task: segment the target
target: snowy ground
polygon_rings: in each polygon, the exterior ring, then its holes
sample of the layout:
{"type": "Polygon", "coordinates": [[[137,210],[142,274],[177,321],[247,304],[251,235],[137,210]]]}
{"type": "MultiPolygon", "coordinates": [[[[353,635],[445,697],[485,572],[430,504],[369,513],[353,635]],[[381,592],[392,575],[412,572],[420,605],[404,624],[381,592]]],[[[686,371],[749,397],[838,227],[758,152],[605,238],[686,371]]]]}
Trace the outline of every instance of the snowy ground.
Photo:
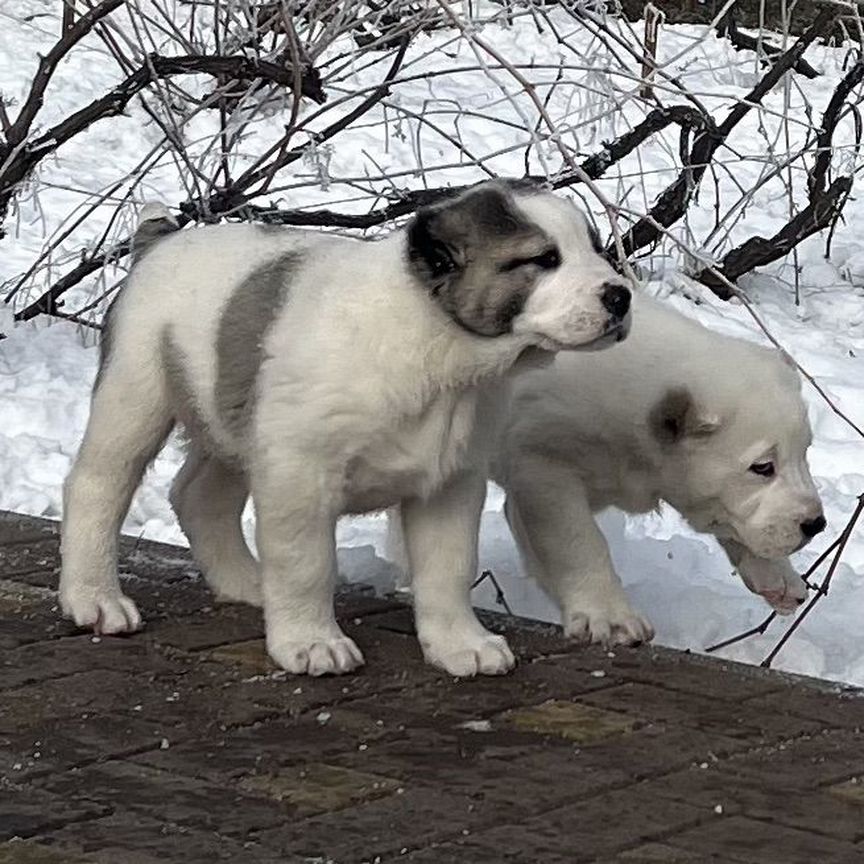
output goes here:
{"type": "MultiPolygon", "coordinates": [[[[0,313],[0,384],[0,507],[55,518],[61,511],[61,484],[83,433],[97,356],[92,332],[66,323],[42,321],[13,329],[0,313]]],[[[800,306],[794,303],[792,262],[781,263],[741,282],[773,333],[860,426],[864,418],[864,199],[850,201],[827,262],[823,259],[824,238],[812,238],[799,248],[800,306]]],[[[607,513],[603,522],[618,567],[634,602],[653,619],[659,643],[694,650],[758,623],[768,609],[735,579],[715,543],[692,532],[673,511],[640,518],[607,513]]],[[[0,282],[26,270],[64,218],[84,201],[84,193],[102,189],[131,168],[157,139],[157,129],[134,107],[130,117],[105,122],[63,149],[41,174],[42,190],[22,203],[16,231],[0,243],[0,282]]],[[[780,655],[778,667],[864,685],[864,527],[851,541],[831,591],[780,655]]],[[[495,172],[518,176],[524,171],[519,112],[531,109],[524,95],[503,99],[485,73],[474,71],[431,82],[418,79],[393,88],[398,105],[419,112],[435,105],[463,108],[458,131],[475,152],[501,153],[486,163],[495,172]],[[471,112],[494,114],[496,123],[474,116],[471,112]]],[[[633,82],[597,71],[609,65],[604,48],[582,33],[569,40],[580,49],[568,76],[581,87],[559,86],[548,102],[555,119],[577,116],[582,124],[570,144],[586,154],[645,115],[643,105],[621,93],[634,90],[633,82]],[[616,118],[592,121],[614,97],[622,103],[616,118]]],[[[425,127],[420,133],[405,119],[393,121],[386,143],[375,126],[342,134],[327,153],[330,184],[307,185],[287,193],[287,205],[336,201],[346,195],[338,179],[445,162],[446,145],[425,127]]],[[[810,459],[830,523],[829,538],[842,528],[864,486],[864,442],[806,387],[815,437],[810,459]]],[[[660,54],[678,58],[672,67],[711,110],[719,113],[756,80],[752,55],[736,52],[694,26],[664,29],[660,54]]],[[[40,0],[10,0],[0,12],[0,92],[21,100],[38,51],[46,51],[58,30],[54,6],[40,0]],[[10,18],[36,14],[27,25],[10,18]]],[[[715,329],[760,340],[744,308],[718,301],[682,276],[682,257],[672,248],[642,262],[647,288],[715,329]],[[682,286],[705,301],[699,307],[682,297],[682,286]]],[[[490,489],[481,538],[482,566],[494,570],[515,612],[540,618],[555,618],[554,606],[522,573],[501,510],[500,491],[490,489]]],[[[599,185],[610,198],[642,210],[673,176],[678,142],[672,134],[649,143],[599,185]],[[637,171],[648,177],[643,187],[635,184],[637,171]]],[[[764,168],[761,155],[777,135],[785,97],[782,85],[765,100],[769,112],[746,121],[734,135],[735,171],[717,176],[724,210],[735,197],[735,184],[750,189],[764,168]]],[[[72,56],[49,89],[47,124],[108,88],[120,77],[94,40],[72,56]]],[[[184,543],[167,503],[167,488],[181,458],[173,441],[155,462],[134,502],[124,529],[154,539],[184,543]]],[[[340,560],[345,576],[388,584],[392,574],[376,554],[383,553],[384,517],[375,515],[343,521],[339,528],[340,560]]],[[[550,62],[552,70],[537,81],[553,81],[560,48],[528,22],[486,28],[482,36],[512,60],[550,62]]],[[[820,113],[831,94],[825,81],[837,79],[846,50],[814,47],[807,58],[827,75],[814,81],[796,78],[788,93],[792,117],[800,116],[805,97],[820,113]]],[[[786,221],[788,203],[779,187],[767,183],[748,206],[747,218],[731,233],[733,243],[756,231],[768,236],[786,221]]],[[[409,53],[411,74],[441,68],[442,55],[428,52],[446,43],[453,66],[477,64],[470,46],[445,33],[423,38],[409,53]]],[[[706,179],[701,199],[678,235],[705,243],[714,224],[714,183],[706,179]]],[[[166,161],[141,191],[144,197],[176,202],[183,197],[173,165],[166,161]]],[[[759,662],[783,628],[728,650],[728,657],[759,662]]],[[[430,171],[428,185],[468,182],[482,177],[475,167],[455,165],[430,171]]],[[[255,129],[261,141],[271,140],[281,129],[278,111],[255,129]]],[[[347,70],[342,86],[375,81],[380,72],[347,70]]],[[[79,308],[95,289],[91,284],[67,299],[69,310],[79,308]]],[[[320,163],[299,165],[290,177],[308,181],[320,163]]],[[[110,214],[97,213],[84,239],[96,237],[110,214]]],[[[189,139],[210,133],[211,117],[199,120],[189,139]]],[[[477,590],[478,603],[493,605],[494,595],[486,585],[477,590]]],[[[803,569],[828,540],[798,555],[803,569]]],[[[838,148],[835,163],[842,169],[848,151],[838,148]]],[[[453,131],[453,116],[444,114],[439,122],[453,131]]],[[[80,233],[69,240],[69,251],[83,243],[80,233]]],[[[502,84],[515,94],[513,82],[496,72],[502,84]]],[[[558,160],[551,150],[542,155],[554,165],[558,160]]],[[[804,133],[792,122],[791,138],[804,133]]],[[[535,152],[531,170],[541,167],[535,152]]]]}

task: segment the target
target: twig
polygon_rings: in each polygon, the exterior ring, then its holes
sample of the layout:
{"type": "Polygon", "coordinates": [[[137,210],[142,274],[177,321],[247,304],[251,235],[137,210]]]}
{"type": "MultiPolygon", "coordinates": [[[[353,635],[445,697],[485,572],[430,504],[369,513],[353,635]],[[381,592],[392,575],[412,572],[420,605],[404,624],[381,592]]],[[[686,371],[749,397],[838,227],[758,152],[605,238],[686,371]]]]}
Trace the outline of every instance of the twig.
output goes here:
{"type": "MultiPolygon", "coordinates": [[[[715,129],[701,132],[696,138],[688,161],[692,167],[685,168],[674,182],[663,191],[650,211],[633,226],[622,239],[624,252],[628,257],[634,252],[657,241],[661,235],[658,226],[668,227],[677,221],[686,211],[705,169],[718,149],[737,125],[763,98],[803,54],[807,47],[821,35],[837,17],[837,9],[826,5],[821,9],[813,23],[788,51],[778,57],[774,64],[747,96],[738,103],[715,129]]],[[[612,255],[618,254],[611,246],[607,251],[612,255]]]]}
{"type": "MultiPolygon", "coordinates": [[[[762,623],[740,634],[705,648],[706,653],[711,653],[755,635],[762,635],[777,616],[777,612],[772,612],[762,623]]],[[[835,551],[842,541],[845,534],[841,533],[818,557],[801,577],[807,586],[821,596],[824,592],[822,586],[812,586],[809,580],[812,575],[821,565],[831,553],[835,551]]]]}
{"type": "MultiPolygon", "coordinates": [[[[404,36],[390,66],[383,79],[367,96],[360,104],[315,136],[315,143],[319,144],[333,137],[368,112],[390,93],[390,87],[401,66],[410,42],[410,36],[404,36]]],[[[287,151],[283,151],[268,165],[246,172],[237,179],[232,188],[224,196],[227,201],[236,201],[239,193],[243,192],[262,180],[272,179],[273,174],[287,165],[301,158],[306,153],[306,146],[287,151]]],[[[232,203],[228,210],[237,205],[232,203]]],[[[277,145],[277,150],[281,150],[281,146],[277,145]]]]}
{"type": "MultiPolygon", "coordinates": [[[[763,65],[767,65],[771,59],[781,54],[783,49],[769,42],[763,38],[756,38],[738,30],[737,24],[734,18],[734,14],[730,11],[717,25],[717,31],[718,35],[727,37],[736,50],[751,50],[760,55],[759,60],[763,65]]],[[[809,79],[820,77],[820,73],[802,57],[791,67],[794,71],[809,79]]]]}
{"type": "MultiPolygon", "coordinates": [[[[13,154],[0,169],[0,220],[4,214],[16,186],[22,182],[45,157],[98,120],[119,115],[134,96],[154,81],[172,76],[203,73],[221,77],[229,76],[234,79],[258,78],[276,83],[287,88],[293,86],[295,79],[293,69],[240,56],[230,57],[214,55],[180,56],[176,57],[149,55],[144,65],[108,93],[68,117],[13,154]]],[[[322,102],[326,99],[314,70],[306,70],[303,76],[302,92],[314,101],[322,102]]],[[[7,141],[11,144],[17,132],[14,124],[7,134],[7,141]]]]}
{"type": "Polygon", "coordinates": [[[864,508],[864,493],[858,497],[858,503],[847,525],[842,534],[833,560],[817,592],[804,609],[795,619],[760,665],[768,669],[776,656],[809,614],[818,601],[827,594],[836,569],[840,562],[847,543],[864,508]]]}
{"type": "MultiPolygon", "coordinates": [[[[181,226],[205,215],[210,216],[233,212],[245,207],[251,196],[244,195],[244,190],[269,174],[273,167],[269,165],[254,171],[245,173],[228,188],[216,192],[205,200],[190,200],[180,205],[181,215],[178,220],[181,226]]],[[[109,258],[103,254],[96,254],[83,261],[55,283],[36,300],[14,316],[16,321],[30,320],[40,314],[50,314],[57,306],[57,300],[67,291],[89,275],[100,269],[109,258]]],[[[398,51],[383,81],[357,107],[316,135],[317,142],[325,141],[337,134],[376,105],[389,91],[389,82],[397,74],[408,46],[407,37],[398,51]]],[[[292,149],[277,156],[273,164],[280,168],[301,158],[306,151],[305,147],[292,149]]],[[[130,252],[131,242],[129,237],[115,245],[110,257],[116,260],[130,252]]]]}
{"type": "Polygon", "coordinates": [[[726,284],[736,282],[738,278],[754,269],[784,257],[805,239],[830,226],[841,212],[852,188],[853,179],[850,175],[836,179],[826,191],[814,190],[811,203],[797,214],[779,231],[770,238],[753,236],[739,246],[729,251],[718,265],[700,272],[696,278],[708,287],[721,299],[728,300],[733,296],[726,284]],[[724,282],[717,277],[718,272],[726,278],[724,282]]]}
{"type": "Polygon", "coordinates": [[[761,635],[765,633],[768,627],[778,615],[777,611],[773,611],[759,624],[752,628],[737,635],[705,648],[705,653],[712,653],[756,635],[761,635]]]}
{"type": "Polygon", "coordinates": [[[45,56],[41,58],[28,95],[16,119],[8,131],[5,149],[0,146],[0,165],[25,140],[38,113],[42,106],[45,92],[59,63],[74,46],[92,30],[94,24],[117,9],[124,0],[103,0],[77,20],[45,56]]]}
{"type": "Polygon", "coordinates": [[[859,60],[849,70],[835,89],[823,116],[820,129],[816,138],[817,158],[808,178],[808,189],[811,199],[820,192],[825,191],[827,173],[831,161],[832,149],[831,145],[842,107],[854,88],[864,80],[864,61],[859,60]]]}
{"type": "Polygon", "coordinates": [[[657,45],[660,26],[665,19],[664,13],[649,1],[644,8],[644,45],[645,49],[642,67],[642,77],[645,82],[640,90],[640,96],[645,99],[655,99],[652,83],[657,62],[657,45]]]}
{"type": "Polygon", "coordinates": [[[484,570],[481,574],[474,582],[471,587],[472,591],[478,587],[483,581],[488,579],[493,585],[496,593],[495,600],[496,604],[502,606],[509,615],[513,616],[513,612],[506,599],[504,592],[494,574],[491,570],[484,570]]]}

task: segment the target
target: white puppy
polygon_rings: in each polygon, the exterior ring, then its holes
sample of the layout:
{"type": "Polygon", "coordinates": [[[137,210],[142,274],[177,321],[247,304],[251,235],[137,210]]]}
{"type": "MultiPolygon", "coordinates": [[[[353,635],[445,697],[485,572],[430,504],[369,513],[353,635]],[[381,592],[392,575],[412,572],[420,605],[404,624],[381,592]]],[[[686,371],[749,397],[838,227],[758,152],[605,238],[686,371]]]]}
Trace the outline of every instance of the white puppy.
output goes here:
{"type": "Polygon", "coordinates": [[[742,340],[719,335],[654,300],[633,295],[633,327],[627,341],[613,351],[587,355],[558,355],[550,367],[528,373],[515,382],[509,422],[492,476],[507,490],[506,513],[528,572],[541,582],[560,605],[567,634],[602,643],[634,643],[652,638],[652,626],[630,607],[593,514],[611,505],[632,513],[649,512],[663,499],[677,509],[695,529],[715,534],[748,587],[781,612],[791,612],[806,596],[806,585],[785,558],[826,527],[821,506],[805,459],[811,436],[797,372],[779,353],[742,340]]]}
{"type": "Polygon", "coordinates": [[[189,455],[172,489],[172,504],[208,581],[220,597],[263,604],[268,652],[291,673],[343,673],[362,664],[362,654],[334,619],[335,524],[338,516],[401,504],[414,584],[418,634],[427,660],[455,675],[506,672],[515,661],[505,641],[482,628],[469,602],[492,431],[497,422],[502,382],[522,357],[557,349],[612,344],[626,333],[630,292],[600,254],[584,216],[567,201],[523,183],[491,182],[416,215],[408,226],[375,243],[316,233],[238,224],[178,232],[164,209],[148,215],[139,230],[136,265],[109,316],[87,432],[65,488],[60,595],[63,611],[78,623],[108,634],[136,630],[142,621],[133,602],[122,594],[117,575],[117,533],[141,475],[176,423],[182,424],[189,439],[189,455]],[[260,565],[252,558],[241,534],[241,513],[250,490],[255,506],[260,565]]]}

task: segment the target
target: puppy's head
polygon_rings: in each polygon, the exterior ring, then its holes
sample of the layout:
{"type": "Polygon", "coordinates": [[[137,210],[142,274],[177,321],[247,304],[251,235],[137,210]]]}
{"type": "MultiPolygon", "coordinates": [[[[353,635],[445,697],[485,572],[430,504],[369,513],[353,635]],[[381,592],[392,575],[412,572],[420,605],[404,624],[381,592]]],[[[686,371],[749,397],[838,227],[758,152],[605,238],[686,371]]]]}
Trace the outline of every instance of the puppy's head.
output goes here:
{"type": "Polygon", "coordinates": [[[490,180],[442,204],[420,210],[408,228],[408,252],[413,270],[447,314],[463,328],[478,335],[493,337],[511,333],[534,337],[533,343],[548,349],[603,347],[625,338],[629,324],[630,289],[602,255],[602,247],[583,214],[567,201],[530,184],[490,180]]]}
{"type": "Polygon", "coordinates": [[[694,527],[737,542],[759,559],[781,559],[798,550],[826,527],[821,504],[805,457],[812,437],[797,373],[774,352],[751,346],[740,368],[724,364],[718,365],[717,393],[707,395],[702,405],[685,386],[670,389],[654,408],[650,420],[652,429],[666,451],[665,459],[680,488],[681,501],[688,501],[694,527]]]}

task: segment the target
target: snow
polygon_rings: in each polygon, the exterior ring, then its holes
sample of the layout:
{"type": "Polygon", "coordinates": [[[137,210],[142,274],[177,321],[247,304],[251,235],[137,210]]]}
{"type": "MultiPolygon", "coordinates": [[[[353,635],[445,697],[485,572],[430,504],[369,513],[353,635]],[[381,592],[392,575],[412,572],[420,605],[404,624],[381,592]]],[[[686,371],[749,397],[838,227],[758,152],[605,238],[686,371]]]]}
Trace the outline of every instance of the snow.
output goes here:
{"type": "MultiPolygon", "coordinates": [[[[526,139],[519,115],[535,116],[529,99],[501,69],[494,72],[496,86],[477,66],[473,49],[450,30],[417,39],[403,72],[417,77],[393,87],[389,105],[285,171],[284,189],[271,197],[284,206],[322,204],[347,211],[364,205],[342,201],[352,192],[341,180],[401,171],[398,184],[419,186],[418,165],[426,166],[429,186],[478,180],[484,175],[430,127],[396,110],[429,115],[452,135],[458,127],[466,152],[488,156],[485,166],[498,174],[522,175],[526,139]],[[446,46],[448,74],[424,80],[421,73],[442,70],[441,46],[446,46]],[[380,134],[386,110],[388,136],[380,134]]],[[[8,307],[0,309],[0,414],[0,508],[57,518],[61,512],[61,485],[84,431],[97,359],[94,331],[69,323],[40,319],[13,328],[8,307]]],[[[855,228],[864,223],[864,199],[853,196],[833,239],[830,260],[824,260],[824,235],[802,243],[796,256],[743,279],[741,285],[772,333],[859,426],[864,425],[864,237],[855,228]],[[794,303],[796,279],[802,302],[794,303]]],[[[742,586],[713,539],[694,533],[673,510],[666,508],[641,518],[608,511],[601,521],[632,601],[654,621],[659,644],[696,650],[759,623],[769,609],[742,586]]],[[[0,242],[0,282],[26,271],[71,213],[79,216],[89,194],[108,189],[157,145],[162,134],[137,105],[130,105],[129,116],[103,121],[50,157],[6,224],[10,235],[0,242]]],[[[610,51],[585,31],[571,35],[572,54],[525,18],[510,27],[488,25],[482,37],[513,62],[536,64],[530,72],[544,97],[562,59],[569,64],[564,83],[548,98],[549,115],[574,125],[566,144],[586,156],[644,116],[644,107],[624,94],[634,82],[610,75],[610,51]],[[613,118],[606,114],[613,100],[622,106],[613,118]]],[[[864,685],[864,526],[851,538],[831,590],[778,656],[778,668],[864,685]]],[[[768,169],[765,151],[786,142],[780,118],[788,98],[792,147],[803,139],[805,99],[821,113],[846,58],[846,47],[813,46],[806,56],[826,77],[780,85],[765,98],[766,111],[744,121],[720,156],[731,168],[717,173],[722,213],[768,169]]],[[[659,47],[688,88],[717,116],[756,81],[753,55],[736,51],[696,26],[663,27],[659,47]]],[[[805,386],[814,432],[811,462],[829,522],[829,539],[841,531],[864,488],[863,440],[809,386],[805,386]]],[[[719,331],[764,341],[746,309],[737,302],[723,303],[684,275],[685,259],[672,243],[640,264],[647,290],[719,331]]],[[[48,50],[58,31],[57,4],[33,0],[10,0],[0,12],[0,92],[21,102],[38,53],[48,50]]],[[[697,205],[672,234],[713,256],[757,231],[768,237],[787,219],[788,201],[775,181],[760,186],[727,239],[715,227],[715,180],[706,176],[697,205]]],[[[523,575],[503,516],[501,491],[490,486],[481,533],[481,567],[493,569],[515,613],[555,621],[556,607],[523,575]]],[[[611,199],[642,213],[675,173],[678,134],[671,128],[614,168],[597,186],[611,199]]],[[[95,36],[65,60],[48,90],[42,129],[111,87],[122,77],[95,36]]],[[[154,463],[132,505],[123,530],[157,540],[185,544],[168,505],[167,489],[183,457],[173,439],[154,463]]],[[[393,584],[394,570],[384,560],[385,521],[381,513],[341,521],[338,532],[341,574],[384,590],[393,584]]],[[[186,196],[172,161],[164,158],[131,197],[175,203],[186,196]]],[[[280,135],[284,118],[276,106],[263,114],[243,146],[244,154],[259,152],[280,135]]],[[[747,662],[760,662],[785,627],[779,621],[766,633],[720,653],[747,662]]],[[[107,229],[112,208],[102,207],[60,247],[68,256],[107,229]]],[[[212,114],[200,114],[183,130],[191,151],[206,160],[203,149],[216,121],[212,114]]],[[[377,83],[382,70],[348,66],[342,81],[330,84],[331,100],[343,89],[377,83]]],[[[71,265],[60,255],[15,300],[22,304],[71,265]]],[[[110,269],[104,283],[93,280],[67,297],[68,310],[80,308],[120,274],[110,269]]],[[[834,165],[839,172],[852,165],[849,128],[841,127],[834,165]]],[[[561,162],[556,148],[544,143],[532,150],[532,171],[561,162]]],[[[486,581],[475,590],[478,604],[495,607],[494,589],[486,581]]],[[[827,538],[796,556],[803,570],[827,544],[827,538]]],[[[135,216],[128,207],[110,235],[121,237],[135,216]]],[[[579,187],[573,187],[599,219],[603,209],[579,187]]],[[[309,125],[319,129],[333,119],[327,114],[309,125]]],[[[387,183],[370,179],[365,186],[385,191],[387,183]]],[[[719,358],[717,374],[735,374],[719,358]]],[[[664,89],[669,103],[681,99],[664,89]]]]}

